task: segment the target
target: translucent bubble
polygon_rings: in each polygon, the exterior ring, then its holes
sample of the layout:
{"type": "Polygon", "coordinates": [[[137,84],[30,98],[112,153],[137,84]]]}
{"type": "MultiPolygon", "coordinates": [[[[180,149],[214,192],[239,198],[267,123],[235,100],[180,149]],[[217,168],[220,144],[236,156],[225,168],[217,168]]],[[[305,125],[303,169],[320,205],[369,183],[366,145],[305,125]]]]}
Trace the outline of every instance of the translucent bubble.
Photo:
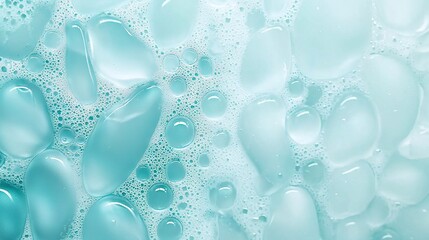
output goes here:
{"type": "Polygon", "coordinates": [[[171,188],[168,184],[164,183],[156,183],[150,187],[147,193],[147,202],[150,207],[156,210],[162,210],[168,208],[171,204],[173,200],[173,192],[171,188]]]}
{"type": "Polygon", "coordinates": [[[227,100],[224,94],[219,91],[215,90],[214,90],[205,94],[202,100],[201,106],[203,114],[207,117],[210,118],[218,118],[224,115],[225,112],[227,107],[227,100]]]}
{"type": "Polygon", "coordinates": [[[182,236],[183,232],[183,228],[181,223],[177,218],[171,217],[167,217],[160,221],[157,227],[157,234],[160,240],[173,240],[180,239],[182,236]]]}
{"type": "Polygon", "coordinates": [[[215,188],[210,189],[210,200],[213,205],[219,209],[227,209],[233,206],[236,198],[237,192],[235,186],[230,182],[221,182],[223,183],[219,183],[215,188]]]}
{"type": "Polygon", "coordinates": [[[148,165],[140,165],[136,170],[136,177],[141,181],[145,181],[149,179],[151,175],[151,173],[150,169],[148,165]]]}
{"type": "Polygon", "coordinates": [[[185,78],[184,78],[180,76],[176,76],[172,78],[169,85],[170,87],[170,89],[175,96],[180,96],[184,94],[187,89],[187,84],[185,78]]]}
{"type": "Polygon", "coordinates": [[[27,64],[26,67],[29,71],[37,73],[40,72],[44,69],[45,65],[44,59],[38,54],[36,54],[34,53],[29,56],[27,60],[27,64]]]}
{"type": "Polygon", "coordinates": [[[192,143],[194,139],[195,134],[195,130],[194,123],[188,117],[182,116],[177,116],[172,119],[168,123],[165,130],[167,141],[171,147],[176,148],[180,148],[178,149],[184,148],[192,143]]]}
{"type": "Polygon", "coordinates": [[[52,49],[56,49],[60,46],[61,42],[61,37],[59,33],[55,31],[49,31],[45,33],[43,41],[43,44],[47,47],[52,49]]]}
{"type": "Polygon", "coordinates": [[[163,61],[163,65],[166,72],[170,73],[174,73],[178,70],[180,65],[180,61],[178,57],[176,55],[172,54],[168,54],[164,57],[163,61]]]}
{"type": "Polygon", "coordinates": [[[75,139],[76,135],[72,128],[67,127],[63,127],[60,131],[59,138],[60,138],[60,142],[64,144],[68,144],[72,143],[75,139]]]}
{"type": "Polygon", "coordinates": [[[212,141],[213,145],[217,147],[218,148],[224,148],[228,146],[230,142],[230,135],[227,130],[222,130],[218,132],[213,136],[212,141]]]}
{"type": "Polygon", "coordinates": [[[196,50],[192,48],[188,48],[184,50],[182,54],[182,59],[184,63],[188,65],[192,65],[195,64],[198,58],[198,54],[196,50]]]}
{"type": "Polygon", "coordinates": [[[168,163],[166,167],[166,172],[167,178],[169,181],[176,182],[180,181],[185,177],[186,173],[186,171],[183,165],[179,159],[174,159],[168,163]]]}
{"type": "Polygon", "coordinates": [[[210,161],[209,156],[205,153],[203,154],[201,154],[198,159],[198,162],[201,167],[208,167],[210,163],[210,161]]]}
{"type": "Polygon", "coordinates": [[[292,80],[288,82],[288,86],[289,94],[293,97],[298,97],[302,96],[305,90],[305,84],[299,79],[292,79],[292,80]]]}
{"type": "Polygon", "coordinates": [[[198,69],[200,73],[203,77],[211,77],[214,73],[213,65],[212,61],[209,57],[205,56],[204,56],[200,58],[198,64],[198,69]]]}
{"type": "Polygon", "coordinates": [[[316,159],[311,161],[303,167],[302,171],[303,177],[306,182],[310,184],[316,184],[320,183],[323,179],[325,174],[325,167],[323,163],[319,160],[316,159]]]}
{"type": "Polygon", "coordinates": [[[304,106],[299,108],[294,111],[287,117],[286,121],[286,125],[287,131],[289,135],[296,143],[301,144],[309,144],[315,141],[318,137],[320,133],[321,129],[321,119],[319,114],[317,110],[311,107],[304,106]]]}

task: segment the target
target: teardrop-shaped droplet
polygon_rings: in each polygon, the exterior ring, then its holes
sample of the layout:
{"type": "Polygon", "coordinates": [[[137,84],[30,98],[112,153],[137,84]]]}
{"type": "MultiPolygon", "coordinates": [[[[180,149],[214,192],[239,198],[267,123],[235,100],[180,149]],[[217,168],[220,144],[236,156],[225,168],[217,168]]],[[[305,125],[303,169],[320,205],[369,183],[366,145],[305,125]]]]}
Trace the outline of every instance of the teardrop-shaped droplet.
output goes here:
{"type": "Polygon", "coordinates": [[[370,165],[365,161],[360,161],[358,162],[343,168],[337,169],[332,173],[327,185],[327,190],[326,209],[330,217],[336,219],[341,219],[358,214],[365,210],[375,195],[375,178],[374,173],[370,165]]]}
{"type": "Polygon", "coordinates": [[[261,29],[251,38],[247,45],[242,58],[240,74],[240,82],[242,87],[247,90],[253,92],[262,92],[277,91],[285,86],[289,73],[291,65],[291,48],[289,31],[281,27],[271,27],[269,28],[261,29]]]}
{"type": "Polygon", "coordinates": [[[149,25],[154,39],[158,46],[165,48],[176,47],[188,39],[191,34],[196,21],[199,9],[199,0],[158,0],[156,1],[151,1],[149,8],[149,25]]]}
{"type": "Polygon", "coordinates": [[[21,60],[27,56],[33,51],[37,44],[45,28],[45,26],[51,17],[53,5],[49,4],[41,4],[33,9],[32,17],[31,21],[23,24],[13,31],[9,32],[4,29],[0,28],[0,34],[1,38],[0,45],[0,56],[11,59],[16,60],[21,60]]]}
{"type": "Polygon", "coordinates": [[[21,239],[22,233],[23,235],[27,214],[27,206],[25,197],[22,191],[11,185],[0,181],[0,239],[9,240],[16,240],[21,239]]]}
{"type": "Polygon", "coordinates": [[[420,93],[420,89],[418,85],[416,75],[406,62],[395,57],[391,57],[382,55],[373,55],[364,63],[362,71],[362,78],[368,87],[369,94],[377,109],[379,117],[381,133],[379,146],[386,150],[396,150],[399,144],[409,133],[413,127],[417,117],[419,104],[420,93]]]}
{"type": "Polygon", "coordinates": [[[109,195],[102,198],[93,204],[85,217],[83,225],[83,240],[89,240],[149,240],[147,229],[143,220],[135,206],[125,198],[113,195],[109,195]]]}
{"type": "Polygon", "coordinates": [[[339,77],[352,70],[370,45],[372,21],[371,12],[371,0],[351,0],[347,1],[339,0],[304,0],[300,5],[294,24],[293,43],[297,66],[302,73],[308,77],[318,79],[330,79],[339,77]]]}
{"type": "Polygon", "coordinates": [[[106,80],[110,81],[118,87],[128,87],[151,80],[157,70],[157,66],[155,62],[155,58],[151,49],[143,42],[132,34],[119,19],[113,17],[105,14],[100,14],[90,19],[87,24],[88,33],[91,47],[90,52],[92,63],[97,74],[106,80]]]}
{"type": "Polygon", "coordinates": [[[402,156],[394,155],[389,160],[380,177],[379,188],[380,194],[396,202],[408,204],[415,204],[419,202],[429,194],[429,163],[427,159],[418,161],[414,161],[400,157],[402,156]]]}
{"type": "Polygon", "coordinates": [[[76,210],[75,191],[73,184],[73,178],[71,166],[67,158],[62,153],[57,150],[49,149],[37,155],[31,162],[27,170],[25,177],[25,189],[27,194],[27,198],[32,232],[35,240],[41,240],[60,239],[67,231],[67,229],[72,221],[76,210]]]}
{"type": "Polygon", "coordinates": [[[106,195],[112,192],[126,180],[144,154],[158,123],[160,115],[162,102],[162,92],[157,86],[151,85],[146,85],[138,88],[126,99],[114,105],[101,116],[89,138],[82,158],[83,176],[85,188],[90,195],[97,196],[101,196],[106,195]]]}
{"type": "Polygon", "coordinates": [[[334,107],[325,125],[324,143],[330,161],[339,165],[343,165],[363,158],[372,153],[379,135],[379,127],[377,115],[375,108],[371,102],[366,96],[359,92],[346,92],[339,100],[334,107]]]}
{"type": "Polygon", "coordinates": [[[38,87],[32,83],[24,79],[17,79],[6,82],[0,89],[0,151],[10,156],[17,158],[29,158],[44,150],[52,143],[54,136],[50,114],[44,96],[38,87]]]}
{"type": "Polygon", "coordinates": [[[280,99],[271,96],[258,99],[246,106],[240,116],[238,134],[242,145],[247,155],[254,164],[262,177],[268,183],[277,187],[287,184],[287,180],[290,176],[295,167],[295,163],[290,155],[289,142],[285,130],[284,122],[286,110],[280,99]]]}
{"type": "Polygon", "coordinates": [[[94,103],[97,99],[97,84],[94,71],[88,55],[87,46],[88,37],[84,28],[83,30],[82,24],[78,21],[71,21],[66,26],[66,36],[67,40],[65,58],[67,79],[69,88],[76,99],[82,104],[87,105],[94,103]]]}
{"type": "Polygon", "coordinates": [[[117,7],[122,4],[124,4],[128,2],[128,0],[104,0],[100,1],[76,0],[72,0],[73,5],[79,13],[83,14],[87,14],[103,12],[103,11],[108,10],[112,8],[117,7]]]}
{"type": "Polygon", "coordinates": [[[271,206],[271,216],[268,224],[264,231],[264,240],[295,240],[299,239],[314,240],[319,240],[320,236],[318,218],[314,202],[310,194],[302,188],[298,187],[289,187],[282,191],[281,191],[272,197],[271,206]]]}

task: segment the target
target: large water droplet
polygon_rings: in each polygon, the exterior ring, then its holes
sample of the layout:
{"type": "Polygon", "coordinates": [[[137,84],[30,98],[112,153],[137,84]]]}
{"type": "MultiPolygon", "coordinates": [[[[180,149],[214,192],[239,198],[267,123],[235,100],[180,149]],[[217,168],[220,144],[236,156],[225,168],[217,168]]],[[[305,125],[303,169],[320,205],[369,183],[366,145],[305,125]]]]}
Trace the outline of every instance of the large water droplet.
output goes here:
{"type": "Polygon", "coordinates": [[[328,79],[340,77],[353,69],[364,53],[369,46],[371,35],[372,18],[371,17],[371,0],[351,0],[347,1],[339,0],[304,0],[300,5],[294,24],[293,45],[298,69],[305,75],[311,78],[320,79],[328,79]]]}
{"type": "Polygon", "coordinates": [[[53,150],[49,149],[37,155],[31,162],[27,170],[25,177],[25,188],[27,196],[31,227],[34,239],[60,239],[67,231],[68,225],[72,222],[75,212],[76,207],[75,196],[75,190],[73,186],[73,180],[72,169],[68,159],[62,153],[57,150],[53,150]]]}
{"type": "Polygon", "coordinates": [[[317,110],[311,107],[303,106],[305,107],[300,107],[292,112],[286,119],[286,128],[289,135],[296,143],[301,144],[308,144],[312,143],[316,141],[320,133],[321,129],[321,118],[317,110]]]}
{"type": "Polygon", "coordinates": [[[183,116],[176,116],[169,121],[166,127],[165,132],[167,141],[171,147],[180,149],[186,147],[192,143],[194,139],[195,133],[195,129],[194,124],[190,118],[183,116]]]}
{"type": "Polygon", "coordinates": [[[173,191],[169,185],[165,183],[156,183],[149,188],[147,194],[147,202],[150,207],[156,210],[162,210],[168,208],[171,204],[173,200],[173,191]]]}
{"type": "Polygon", "coordinates": [[[331,218],[337,219],[341,219],[358,214],[365,210],[375,195],[375,178],[374,173],[370,165],[365,161],[360,161],[356,163],[343,168],[337,169],[332,173],[327,185],[327,190],[326,209],[331,218]]]}
{"type": "Polygon", "coordinates": [[[166,217],[159,222],[157,228],[157,234],[160,240],[176,240],[181,239],[181,238],[183,234],[183,228],[181,223],[177,218],[171,217],[166,217]]]}
{"type": "Polygon", "coordinates": [[[394,57],[390,57],[382,55],[373,55],[364,64],[362,72],[362,78],[368,87],[369,94],[376,106],[379,114],[381,131],[380,142],[380,146],[386,150],[396,150],[399,144],[409,133],[413,127],[418,113],[420,90],[417,81],[416,75],[406,62],[394,57]]]}
{"type": "MultiPolygon", "coordinates": [[[[254,164],[265,182],[277,187],[287,184],[287,180],[291,175],[295,167],[295,163],[290,155],[289,142],[285,132],[284,122],[286,110],[280,99],[271,96],[258,99],[246,106],[240,116],[238,134],[242,145],[247,155],[254,164]]],[[[267,192],[273,189],[265,189],[264,192],[267,192]]]]}
{"type": "Polygon", "coordinates": [[[149,240],[146,226],[138,211],[134,205],[126,199],[119,196],[110,195],[100,199],[91,206],[85,218],[83,225],[83,240],[119,240],[123,239],[132,240],[149,240]]]}
{"type": "Polygon", "coordinates": [[[146,85],[138,88],[126,99],[114,105],[101,116],[89,138],[84,152],[82,161],[84,185],[88,193],[94,196],[101,196],[106,195],[112,192],[120,185],[124,182],[136,166],[146,150],[158,123],[161,111],[162,99],[162,92],[157,86],[151,85],[146,85]]]}
{"type": "Polygon", "coordinates": [[[4,182],[0,182],[0,239],[9,240],[21,239],[23,233],[27,215],[27,209],[26,200],[24,194],[20,190],[13,186],[4,182]]]}
{"type": "Polygon", "coordinates": [[[256,92],[278,91],[278,90],[283,88],[287,80],[291,63],[291,47],[289,34],[283,27],[271,27],[269,28],[262,29],[255,34],[247,44],[246,49],[242,58],[240,74],[240,82],[243,88],[249,91],[256,92]]]}
{"type": "Polygon", "coordinates": [[[302,188],[298,187],[289,187],[281,191],[272,197],[271,204],[271,216],[268,224],[264,231],[264,240],[281,240],[285,239],[290,240],[305,239],[312,240],[316,240],[320,239],[318,218],[315,206],[312,198],[308,192],[302,188]]]}
{"type": "Polygon", "coordinates": [[[92,18],[88,21],[87,26],[91,49],[90,53],[92,62],[96,73],[106,80],[110,81],[118,87],[129,87],[133,85],[151,80],[157,70],[155,59],[151,49],[144,43],[130,32],[119,19],[109,16],[105,14],[101,14],[92,18]]]}
{"type": "Polygon", "coordinates": [[[379,126],[376,111],[373,105],[366,96],[359,92],[348,92],[341,96],[341,97],[336,104],[327,121],[325,126],[324,143],[330,161],[336,164],[343,165],[363,158],[372,153],[379,135],[379,126]]]}
{"type": "Polygon", "coordinates": [[[17,158],[28,158],[33,156],[47,148],[52,143],[54,136],[51,119],[49,114],[50,112],[46,104],[44,96],[38,87],[25,79],[17,79],[6,82],[0,89],[0,151],[10,156],[17,158]]]}
{"type": "Polygon", "coordinates": [[[199,0],[158,0],[156,1],[151,1],[149,8],[149,23],[153,38],[160,47],[166,48],[175,47],[186,41],[192,32],[198,14],[199,6],[199,0]]]}
{"type": "Polygon", "coordinates": [[[237,191],[234,185],[230,182],[221,182],[214,187],[210,189],[210,200],[213,205],[217,208],[221,210],[223,210],[231,208],[235,202],[237,194],[237,191]]]}
{"type": "Polygon", "coordinates": [[[79,102],[86,105],[94,103],[97,99],[97,84],[94,71],[88,55],[88,45],[87,47],[88,38],[87,34],[81,23],[78,21],[73,21],[66,24],[66,51],[65,55],[66,67],[66,74],[68,82],[68,85],[72,93],[79,102]]]}

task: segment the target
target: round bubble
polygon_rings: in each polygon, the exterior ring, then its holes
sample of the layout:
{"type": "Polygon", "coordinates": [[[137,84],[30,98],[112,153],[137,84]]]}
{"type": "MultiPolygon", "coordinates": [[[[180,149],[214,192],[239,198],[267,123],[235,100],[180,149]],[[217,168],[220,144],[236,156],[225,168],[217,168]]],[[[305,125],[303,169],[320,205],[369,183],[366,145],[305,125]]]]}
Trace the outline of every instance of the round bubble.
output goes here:
{"type": "Polygon", "coordinates": [[[168,208],[171,204],[173,200],[173,192],[171,188],[168,184],[164,183],[156,183],[150,187],[147,193],[147,202],[150,207],[156,210],[162,210],[168,208]]]}
{"type": "Polygon", "coordinates": [[[193,121],[187,117],[183,116],[176,116],[168,122],[165,130],[167,141],[171,147],[179,149],[184,148],[191,144],[193,142],[195,134],[195,127],[193,121]]]}
{"type": "Polygon", "coordinates": [[[177,218],[171,217],[166,217],[160,221],[157,227],[157,234],[160,240],[177,240],[181,238],[183,233],[183,228],[181,223],[177,218]]]}

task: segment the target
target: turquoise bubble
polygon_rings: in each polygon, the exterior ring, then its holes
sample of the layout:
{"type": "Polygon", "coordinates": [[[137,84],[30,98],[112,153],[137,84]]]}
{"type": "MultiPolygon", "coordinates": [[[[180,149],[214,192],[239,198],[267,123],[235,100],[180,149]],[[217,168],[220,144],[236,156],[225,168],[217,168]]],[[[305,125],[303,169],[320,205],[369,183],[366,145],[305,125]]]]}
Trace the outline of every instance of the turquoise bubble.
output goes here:
{"type": "Polygon", "coordinates": [[[164,70],[169,73],[174,73],[178,70],[180,65],[180,61],[178,57],[176,55],[172,54],[166,54],[168,55],[164,56],[163,61],[164,70]]]}
{"type": "Polygon", "coordinates": [[[179,159],[173,159],[173,160],[168,163],[167,162],[166,171],[166,175],[168,180],[173,182],[177,182],[182,180],[185,178],[186,174],[186,170],[185,168],[179,159]]]}
{"type": "Polygon", "coordinates": [[[209,77],[213,76],[214,72],[213,64],[211,59],[209,58],[210,57],[204,56],[200,58],[198,62],[198,69],[200,74],[204,77],[209,78],[209,77]]]}
{"type": "Polygon", "coordinates": [[[188,48],[184,50],[182,54],[182,60],[185,64],[190,65],[191,65],[195,64],[198,58],[198,54],[196,50],[192,48],[188,48]]]}
{"type": "Polygon", "coordinates": [[[55,31],[49,31],[44,34],[43,44],[47,47],[53,49],[57,49],[61,44],[61,37],[59,33],[55,31]]]}
{"type": "Polygon", "coordinates": [[[209,154],[203,153],[205,154],[201,154],[198,159],[198,162],[201,167],[208,167],[210,163],[210,159],[208,155],[209,154]]]}
{"type": "Polygon", "coordinates": [[[171,147],[180,149],[186,147],[192,143],[194,139],[195,133],[195,128],[194,124],[190,118],[183,116],[176,116],[169,121],[167,125],[165,130],[167,141],[171,147]]]}
{"type": "Polygon", "coordinates": [[[230,142],[230,137],[231,139],[229,132],[225,130],[222,130],[218,132],[213,136],[212,141],[213,145],[217,147],[218,148],[224,148],[228,146],[230,142]]]}
{"type": "Polygon", "coordinates": [[[227,182],[222,182],[218,184],[214,187],[210,189],[209,197],[212,204],[213,205],[217,208],[222,210],[231,208],[234,204],[236,199],[237,193],[237,191],[234,185],[230,182],[225,181],[227,182]]]}
{"type": "Polygon", "coordinates": [[[145,181],[149,179],[151,175],[151,171],[148,165],[140,165],[136,170],[136,177],[141,181],[145,181]]]}
{"type": "Polygon", "coordinates": [[[320,160],[316,159],[312,160],[308,163],[302,168],[302,173],[304,180],[305,181],[309,184],[316,184],[320,183],[323,179],[325,174],[325,166],[320,160]]]}
{"type": "Polygon", "coordinates": [[[180,96],[184,94],[186,92],[187,88],[187,84],[185,78],[184,78],[180,76],[175,76],[170,80],[170,84],[169,85],[170,89],[175,96],[180,96]]]}
{"type": "Polygon", "coordinates": [[[214,90],[205,94],[202,100],[201,105],[202,111],[205,116],[209,118],[218,118],[224,115],[227,108],[227,100],[224,94],[219,91],[215,90],[214,90]]]}
{"type": "Polygon", "coordinates": [[[45,65],[45,61],[39,54],[33,53],[34,54],[30,54],[27,60],[27,63],[26,68],[31,72],[38,73],[44,70],[45,65]]]}
{"type": "MultiPolygon", "coordinates": [[[[22,233],[23,235],[27,214],[27,209],[26,200],[24,195],[22,191],[15,187],[7,183],[1,182],[0,183],[0,239],[8,240],[21,239],[22,233]]],[[[0,157],[1,159],[1,152],[0,157]]]]}
{"type": "Polygon", "coordinates": [[[289,94],[293,97],[299,97],[303,95],[305,90],[305,85],[303,81],[299,79],[292,79],[292,80],[288,82],[288,88],[289,94]]]}
{"type": "Polygon", "coordinates": [[[294,141],[299,144],[309,144],[315,142],[319,136],[322,126],[322,121],[320,115],[317,110],[311,107],[306,106],[302,106],[293,111],[286,119],[285,123],[287,132],[290,137],[294,141]]]}
{"type": "Polygon", "coordinates": [[[160,240],[176,240],[181,238],[183,234],[183,230],[182,223],[177,218],[171,217],[166,217],[159,222],[157,228],[157,234],[160,240]]]}
{"type": "Polygon", "coordinates": [[[150,207],[156,210],[162,210],[167,208],[172,204],[173,198],[173,192],[171,188],[168,184],[164,183],[156,183],[150,187],[147,193],[147,202],[150,207]]]}
{"type": "Polygon", "coordinates": [[[60,141],[61,143],[65,144],[69,144],[75,141],[76,134],[73,129],[72,129],[68,127],[63,127],[60,131],[59,135],[60,141]]]}

